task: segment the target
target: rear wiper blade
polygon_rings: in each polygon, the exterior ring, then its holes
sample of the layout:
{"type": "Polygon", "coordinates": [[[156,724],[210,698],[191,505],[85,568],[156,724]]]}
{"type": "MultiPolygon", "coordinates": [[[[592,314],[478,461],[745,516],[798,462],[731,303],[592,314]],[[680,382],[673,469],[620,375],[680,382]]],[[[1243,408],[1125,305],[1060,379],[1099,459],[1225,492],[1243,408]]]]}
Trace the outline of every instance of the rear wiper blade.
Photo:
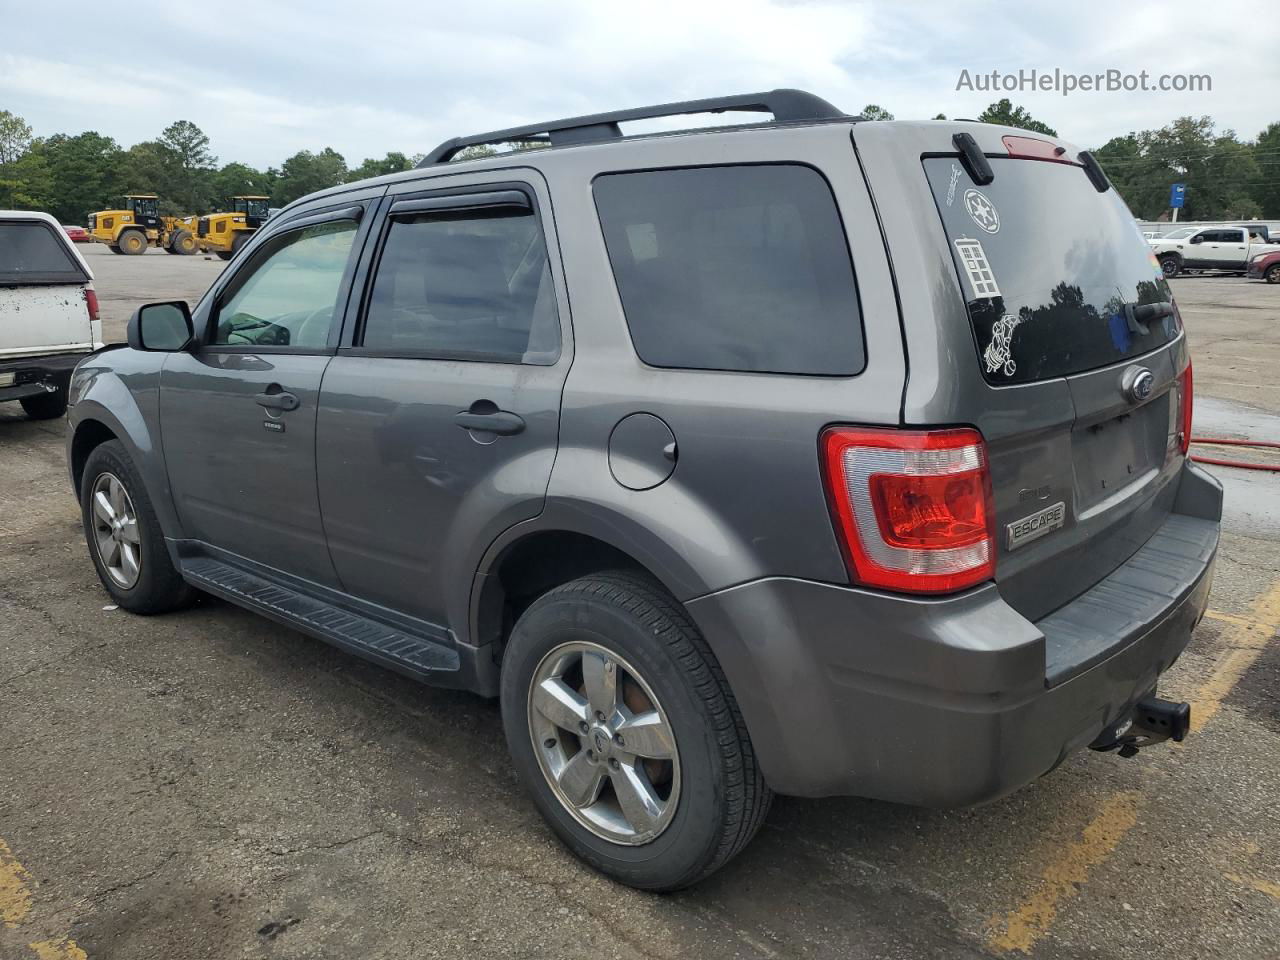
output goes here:
{"type": "Polygon", "coordinates": [[[1142,304],[1124,303],[1124,310],[1127,324],[1131,332],[1145,335],[1149,333],[1148,323],[1174,315],[1173,303],[1169,301],[1157,301],[1150,303],[1142,304]]]}

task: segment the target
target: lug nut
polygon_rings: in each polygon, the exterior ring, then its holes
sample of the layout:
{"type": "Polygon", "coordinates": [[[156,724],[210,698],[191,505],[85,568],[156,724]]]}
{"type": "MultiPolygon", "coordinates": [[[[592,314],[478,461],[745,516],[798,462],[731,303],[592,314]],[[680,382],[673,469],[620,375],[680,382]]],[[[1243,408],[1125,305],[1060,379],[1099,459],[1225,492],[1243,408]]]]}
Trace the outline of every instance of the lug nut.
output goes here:
{"type": "Polygon", "coordinates": [[[589,725],[585,721],[579,722],[579,729],[582,734],[587,734],[589,731],[589,725]]]}
{"type": "Polygon", "coordinates": [[[614,739],[615,744],[620,747],[624,747],[625,743],[623,738],[621,734],[615,734],[614,739]]]}
{"type": "Polygon", "coordinates": [[[616,771],[620,769],[619,761],[615,758],[610,758],[608,762],[609,766],[612,770],[616,771]]]}
{"type": "Polygon", "coordinates": [[[606,718],[603,712],[597,711],[596,716],[597,722],[604,723],[606,718]]]}

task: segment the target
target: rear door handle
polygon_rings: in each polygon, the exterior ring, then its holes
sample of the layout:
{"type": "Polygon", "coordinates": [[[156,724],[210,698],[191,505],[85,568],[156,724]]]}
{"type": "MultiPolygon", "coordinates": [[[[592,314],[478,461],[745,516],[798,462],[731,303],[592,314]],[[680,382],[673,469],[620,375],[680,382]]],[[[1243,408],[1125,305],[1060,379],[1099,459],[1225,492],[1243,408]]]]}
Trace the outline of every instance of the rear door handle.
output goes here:
{"type": "Polygon", "coordinates": [[[280,392],[268,392],[257,394],[254,398],[256,403],[265,408],[291,411],[299,408],[300,402],[297,396],[288,392],[282,391],[280,392]]]}
{"type": "Polygon", "coordinates": [[[513,435],[522,432],[526,425],[524,420],[516,414],[506,411],[498,410],[491,412],[481,412],[463,411],[456,414],[454,418],[456,424],[470,431],[491,433],[499,435],[513,435]]]}

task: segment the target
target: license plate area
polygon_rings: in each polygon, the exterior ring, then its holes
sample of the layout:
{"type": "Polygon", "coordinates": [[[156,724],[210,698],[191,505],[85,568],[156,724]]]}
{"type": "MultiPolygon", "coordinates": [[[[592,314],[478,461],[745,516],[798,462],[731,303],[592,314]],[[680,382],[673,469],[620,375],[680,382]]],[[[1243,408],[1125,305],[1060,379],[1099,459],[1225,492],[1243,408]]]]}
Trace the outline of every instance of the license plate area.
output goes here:
{"type": "Polygon", "coordinates": [[[1111,419],[1073,428],[1072,453],[1077,514],[1106,501],[1134,484],[1148,482],[1155,478],[1165,459],[1168,442],[1170,393],[1166,392],[1150,402],[1111,419]]]}

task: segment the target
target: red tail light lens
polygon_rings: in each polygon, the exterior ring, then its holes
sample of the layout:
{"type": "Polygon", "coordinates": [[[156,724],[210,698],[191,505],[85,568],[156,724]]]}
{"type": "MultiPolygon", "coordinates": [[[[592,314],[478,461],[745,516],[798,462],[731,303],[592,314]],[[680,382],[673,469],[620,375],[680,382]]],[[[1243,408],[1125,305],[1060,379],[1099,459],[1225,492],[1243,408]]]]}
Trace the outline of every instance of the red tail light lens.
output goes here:
{"type": "Polygon", "coordinates": [[[1188,453],[1192,435],[1193,401],[1193,377],[1192,366],[1190,361],[1179,378],[1180,408],[1181,420],[1180,427],[1179,444],[1181,452],[1184,456],[1188,453]]]}
{"type": "Polygon", "coordinates": [[[89,318],[91,322],[97,322],[99,319],[99,306],[97,297],[94,288],[90,285],[85,288],[84,293],[89,318]]]}
{"type": "Polygon", "coordinates": [[[1002,137],[1002,142],[1008,152],[1010,157],[1073,164],[1072,160],[1066,156],[1066,149],[1049,141],[1035,138],[1012,135],[1006,135],[1002,137]]]}
{"type": "Polygon", "coordinates": [[[926,432],[832,427],[822,437],[823,460],[831,507],[852,578],[862,584],[907,592],[936,593],[955,591],[995,576],[994,512],[985,445],[978,431],[965,429],[926,432]]]}

